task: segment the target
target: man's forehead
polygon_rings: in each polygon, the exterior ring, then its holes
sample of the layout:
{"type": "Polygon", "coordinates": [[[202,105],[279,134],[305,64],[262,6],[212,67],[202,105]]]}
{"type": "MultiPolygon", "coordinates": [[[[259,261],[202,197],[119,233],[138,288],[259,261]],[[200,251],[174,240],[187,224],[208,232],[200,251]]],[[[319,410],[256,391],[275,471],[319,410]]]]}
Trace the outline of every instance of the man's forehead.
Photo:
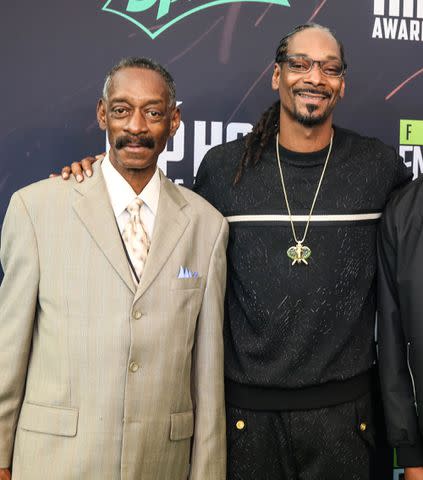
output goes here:
{"type": "Polygon", "coordinates": [[[289,39],[287,54],[300,54],[307,55],[313,58],[340,57],[340,48],[335,38],[331,34],[331,33],[321,29],[314,28],[310,28],[297,33],[289,39]]]}
{"type": "Polygon", "coordinates": [[[142,98],[147,97],[162,98],[164,102],[168,101],[169,94],[167,85],[165,81],[159,73],[152,70],[141,68],[123,68],[115,73],[111,80],[109,92],[109,98],[111,101],[115,97],[123,98],[121,97],[142,98]]]}

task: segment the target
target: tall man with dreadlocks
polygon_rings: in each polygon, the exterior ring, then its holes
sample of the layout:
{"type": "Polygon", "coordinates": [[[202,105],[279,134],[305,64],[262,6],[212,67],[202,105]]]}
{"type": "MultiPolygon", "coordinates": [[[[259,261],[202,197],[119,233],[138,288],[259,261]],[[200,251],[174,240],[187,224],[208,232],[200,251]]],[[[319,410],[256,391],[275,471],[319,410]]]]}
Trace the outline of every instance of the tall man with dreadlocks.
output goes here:
{"type": "Polygon", "coordinates": [[[279,479],[324,480],[389,478],[389,456],[384,467],[376,464],[378,445],[383,439],[383,429],[375,410],[373,367],[375,360],[374,328],[375,312],[375,239],[378,220],[391,191],[409,178],[405,168],[395,151],[377,140],[364,137],[333,125],[332,120],[334,106],[344,94],[346,65],[343,48],[330,31],[317,25],[302,25],[284,38],[277,49],[272,84],[280,99],[267,110],[247,137],[210,150],[200,166],[195,189],[221,211],[230,221],[225,328],[225,359],[229,479],[234,480],[270,480],[279,479]]]}
{"type": "MultiPolygon", "coordinates": [[[[346,64],[342,45],[328,29],[314,24],[301,25],[281,40],[277,50],[271,88],[279,93],[279,100],[267,110],[247,137],[209,150],[198,171],[195,189],[227,217],[230,223],[225,322],[224,328],[229,480],[323,480],[390,478],[389,456],[383,458],[384,466],[377,462],[379,444],[383,442],[383,429],[375,406],[377,381],[372,378],[375,355],[374,331],[375,309],[375,242],[377,223],[390,192],[409,179],[406,169],[394,150],[375,140],[332,125],[333,108],[344,93],[346,64]]],[[[80,164],[73,164],[72,171],[82,179],[80,164]]],[[[90,162],[83,162],[84,169],[89,169],[90,162]]]]}

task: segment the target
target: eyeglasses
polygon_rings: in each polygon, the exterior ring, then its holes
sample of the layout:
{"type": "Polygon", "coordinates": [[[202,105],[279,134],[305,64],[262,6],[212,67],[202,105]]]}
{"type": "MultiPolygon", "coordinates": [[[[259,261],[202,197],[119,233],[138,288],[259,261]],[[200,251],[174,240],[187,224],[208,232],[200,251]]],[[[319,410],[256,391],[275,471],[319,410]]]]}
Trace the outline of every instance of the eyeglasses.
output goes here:
{"type": "Polygon", "coordinates": [[[314,64],[318,64],[320,70],[325,76],[332,77],[341,77],[345,72],[347,65],[336,59],[326,60],[314,60],[308,56],[298,55],[284,55],[276,58],[276,63],[287,63],[288,69],[293,72],[303,74],[309,73],[313,69],[314,64]]]}

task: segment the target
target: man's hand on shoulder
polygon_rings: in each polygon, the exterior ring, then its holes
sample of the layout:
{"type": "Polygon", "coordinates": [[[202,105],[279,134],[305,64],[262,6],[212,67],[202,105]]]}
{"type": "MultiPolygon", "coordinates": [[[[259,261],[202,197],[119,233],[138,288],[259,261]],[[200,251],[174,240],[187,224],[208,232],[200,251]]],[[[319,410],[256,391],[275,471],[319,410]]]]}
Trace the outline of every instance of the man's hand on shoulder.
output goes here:
{"type": "Polygon", "coordinates": [[[11,475],[9,469],[6,469],[0,468],[0,480],[11,480],[11,475]]]}
{"type": "Polygon", "coordinates": [[[404,475],[405,480],[423,480],[423,467],[408,467],[410,468],[405,468],[405,477],[404,475]]]}
{"type": "MultiPolygon", "coordinates": [[[[71,166],[67,166],[63,167],[61,171],[61,175],[63,180],[68,180],[71,174],[76,178],[77,182],[81,183],[84,179],[84,174],[89,177],[93,176],[92,175],[92,164],[98,160],[102,160],[106,154],[105,153],[94,156],[96,157],[89,156],[85,158],[78,162],[72,162],[71,166]]],[[[53,177],[58,176],[57,174],[53,173],[48,176],[53,177]]]]}

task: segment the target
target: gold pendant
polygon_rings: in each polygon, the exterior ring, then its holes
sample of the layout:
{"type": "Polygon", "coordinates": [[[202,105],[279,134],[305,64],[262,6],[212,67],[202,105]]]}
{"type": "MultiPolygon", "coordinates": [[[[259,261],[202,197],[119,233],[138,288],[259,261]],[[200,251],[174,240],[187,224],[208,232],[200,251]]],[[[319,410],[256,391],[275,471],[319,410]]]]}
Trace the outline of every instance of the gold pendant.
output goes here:
{"type": "Polygon", "coordinates": [[[292,265],[296,264],[296,263],[300,264],[303,263],[307,265],[308,265],[307,259],[311,256],[311,251],[309,247],[305,246],[303,246],[299,241],[296,246],[293,246],[288,249],[287,252],[288,257],[292,260],[292,265]]]}

